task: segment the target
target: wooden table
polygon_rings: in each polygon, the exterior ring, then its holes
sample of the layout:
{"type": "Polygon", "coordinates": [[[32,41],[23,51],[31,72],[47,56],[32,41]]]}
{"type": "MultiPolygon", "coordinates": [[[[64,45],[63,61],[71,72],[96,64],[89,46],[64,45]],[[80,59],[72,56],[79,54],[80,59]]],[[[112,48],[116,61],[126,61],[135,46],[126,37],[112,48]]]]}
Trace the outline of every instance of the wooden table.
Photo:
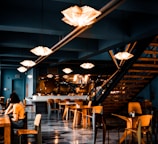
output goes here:
{"type": "Polygon", "coordinates": [[[74,128],[77,124],[78,112],[79,111],[81,111],[82,115],[83,128],[86,128],[87,126],[87,121],[86,117],[88,110],[92,109],[93,108],[86,105],[84,106],[85,105],[81,106],[78,106],[80,107],[76,106],[74,108],[74,112],[73,125],[72,127],[74,128]]]}
{"type": "Polygon", "coordinates": [[[76,105],[76,103],[74,102],[63,102],[58,104],[60,105],[58,106],[65,106],[64,111],[62,118],[64,119],[66,116],[66,120],[68,120],[69,108],[69,106],[76,105]]]}
{"type": "Polygon", "coordinates": [[[11,125],[9,117],[6,115],[0,115],[0,127],[4,127],[4,144],[10,144],[11,142],[11,125]]]}
{"type": "MultiPolygon", "coordinates": [[[[128,129],[132,128],[136,128],[137,127],[138,117],[138,116],[133,117],[129,117],[116,114],[112,114],[112,115],[122,119],[126,121],[126,128],[130,128],[128,129]]],[[[123,142],[128,135],[132,134],[132,131],[124,131],[124,132],[119,141],[120,144],[123,142]]]]}

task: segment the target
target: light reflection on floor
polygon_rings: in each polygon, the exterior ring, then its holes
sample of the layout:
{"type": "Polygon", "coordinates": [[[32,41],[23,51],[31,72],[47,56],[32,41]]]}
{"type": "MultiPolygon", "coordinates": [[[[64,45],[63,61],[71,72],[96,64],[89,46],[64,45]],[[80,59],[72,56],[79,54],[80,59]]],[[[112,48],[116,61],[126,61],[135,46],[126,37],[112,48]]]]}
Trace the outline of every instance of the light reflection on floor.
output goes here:
{"type": "MultiPolygon", "coordinates": [[[[65,120],[59,119],[61,120],[57,120],[55,115],[52,115],[51,120],[48,120],[47,115],[48,114],[42,114],[41,128],[42,130],[42,144],[93,144],[94,142],[93,132],[91,128],[84,129],[81,127],[73,129],[72,128],[72,120],[67,121],[65,120]]],[[[113,130],[109,132],[109,142],[107,136],[108,136],[106,133],[106,144],[116,144],[118,140],[118,134],[117,130],[113,130]]],[[[35,115],[34,113],[28,113],[28,128],[33,128],[33,122],[35,115]]],[[[97,139],[96,144],[102,144],[102,129],[98,129],[97,139]]],[[[29,138],[29,142],[30,141],[32,142],[28,144],[35,144],[35,142],[33,142],[33,138],[29,138]]]]}

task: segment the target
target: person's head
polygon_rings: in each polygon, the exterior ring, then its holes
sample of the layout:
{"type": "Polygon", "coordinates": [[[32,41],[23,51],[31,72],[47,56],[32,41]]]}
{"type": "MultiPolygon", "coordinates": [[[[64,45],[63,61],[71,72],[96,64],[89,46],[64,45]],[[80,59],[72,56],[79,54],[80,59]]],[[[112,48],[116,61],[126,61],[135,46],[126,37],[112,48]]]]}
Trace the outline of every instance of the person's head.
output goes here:
{"type": "Polygon", "coordinates": [[[19,103],[20,101],[19,97],[18,96],[14,91],[10,96],[11,100],[10,103],[19,103]]]}

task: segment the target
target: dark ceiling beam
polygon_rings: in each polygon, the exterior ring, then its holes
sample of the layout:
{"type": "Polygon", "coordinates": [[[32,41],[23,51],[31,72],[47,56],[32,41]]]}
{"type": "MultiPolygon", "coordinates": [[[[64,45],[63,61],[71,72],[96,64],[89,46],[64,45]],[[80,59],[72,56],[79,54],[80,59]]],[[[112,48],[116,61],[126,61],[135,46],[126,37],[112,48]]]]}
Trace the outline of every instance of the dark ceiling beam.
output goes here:
{"type": "Polygon", "coordinates": [[[126,11],[128,12],[143,13],[150,14],[148,13],[153,14],[155,14],[156,11],[158,15],[158,11],[157,9],[158,1],[156,0],[151,1],[153,2],[146,0],[143,1],[143,5],[142,6],[142,1],[134,0],[128,0],[128,3],[125,3],[118,8],[120,10],[126,11]],[[127,6],[130,5],[130,7],[127,6]],[[153,4],[154,2],[154,6],[153,4]]]}
{"type": "Polygon", "coordinates": [[[64,31],[62,30],[58,30],[58,32],[55,28],[54,30],[50,28],[51,29],[39,28],[35,28],[31,26],[32,22],[31,23],[29,27],[25,26],[24,27],[20,26],[6,25],[8,24],[4,25],[0,25],[0,31],[4,31],[8,32],[6,31],[12,32],[16,32],[20,33],[21,32],[26,33],[30,33],[30,34],[34,33],[36,34],[40,34],[53,35],[51,34],[59,36],[66,34],[62,32],[64,31]]]}

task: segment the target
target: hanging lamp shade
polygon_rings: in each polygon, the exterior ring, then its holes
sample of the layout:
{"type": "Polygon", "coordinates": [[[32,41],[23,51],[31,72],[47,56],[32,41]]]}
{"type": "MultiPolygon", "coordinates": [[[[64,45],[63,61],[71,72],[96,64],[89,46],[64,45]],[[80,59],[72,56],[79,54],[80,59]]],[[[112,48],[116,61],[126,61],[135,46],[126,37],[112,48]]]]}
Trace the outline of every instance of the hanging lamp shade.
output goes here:
{"type": "Polygon", "coordinates": [[[39,46],[37,47],[36,47],[30,50],[32,53],[38,56],[46,56],[52,53],[52,50],[47,47],[39,46]]]}
{"type": "Polygon", "coordinates": [[[119,53],[115,54],[115,58],[119,60],[127,60],[133,57],[134,55],[127,52],[117,52],[119,53]]]}
{"type": "Polygon", "coordinates": [[[16,69],[18,70],[18,71],[22,73],[28,70],[26,69],[28,68],[26,68],[22,66],[16,69]]]}
{"type": "Polygon", "coordinates": [[[67,74],[71,73],[72,71],[72,69],[68,68],[64,68],[62,71],[67,74]]]}
{"type": "Polygon", "coordinates": [[[62,20],[66,23],[68,24],[77,27],[75,26],[80,26],[80,27],[92,24],[95,22],[96,17],[100,15],[102,13],[99,11],[95,10],[95,9],[88,6],[86,6],[80,7],[76,5],[74,6],[73,6],[62,11],[61,12],[64,16],[64,18],[62,20]]]}
{"type": "Polygon", "coordinates": [[[82,67],[84,69],[90,69],[94,67],[94,64],[90,63],[84,63],[79,66],[82,67]]]}
{"type": "Polygon", "coordinates": [[[34,66],[36,63],[34,61],[30,60],[25,60],[20,63],[20,64],[24,65],[22,66],[30,67],[34,66]]]}

